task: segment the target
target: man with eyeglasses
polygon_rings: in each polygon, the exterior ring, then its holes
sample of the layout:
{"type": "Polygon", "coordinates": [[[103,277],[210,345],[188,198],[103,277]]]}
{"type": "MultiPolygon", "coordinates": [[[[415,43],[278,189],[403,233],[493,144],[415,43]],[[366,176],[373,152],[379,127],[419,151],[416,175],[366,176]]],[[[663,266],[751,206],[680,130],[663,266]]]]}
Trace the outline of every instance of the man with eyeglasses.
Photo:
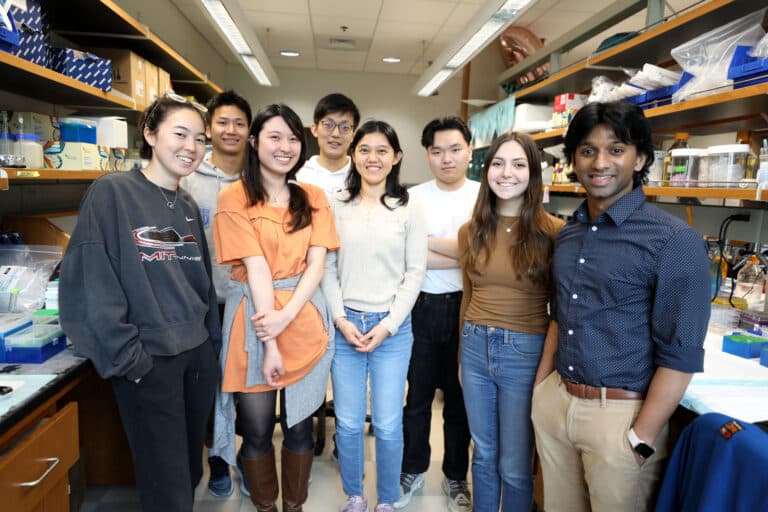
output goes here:
{"type": "Polygon", "coordinates": [[[345,181],[350,169],[351,160],[347,153],[353,137],[354,131],[360,120],[359,110],[351,99],[341,93],[332,93],[320,99],[314,110],[314,121],[310,128],[312,134],[316,137],[319,148],[319,154],[311,157],[297,174],[297,181],[315,185],[323,189],[329,196],[346,188],[345,181]]]}

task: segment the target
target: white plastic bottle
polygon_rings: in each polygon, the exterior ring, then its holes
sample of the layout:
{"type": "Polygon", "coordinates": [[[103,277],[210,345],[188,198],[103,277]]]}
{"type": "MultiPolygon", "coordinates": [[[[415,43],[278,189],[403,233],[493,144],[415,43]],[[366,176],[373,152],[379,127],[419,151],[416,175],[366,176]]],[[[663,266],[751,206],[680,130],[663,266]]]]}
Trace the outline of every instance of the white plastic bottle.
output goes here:
{"type": "Polygon", "coordinates": [[[759,184],[768,182],[768,139],[763,139],[763,143],[760,149],[759,162],[759,166],[756,177],[759,184]]]}

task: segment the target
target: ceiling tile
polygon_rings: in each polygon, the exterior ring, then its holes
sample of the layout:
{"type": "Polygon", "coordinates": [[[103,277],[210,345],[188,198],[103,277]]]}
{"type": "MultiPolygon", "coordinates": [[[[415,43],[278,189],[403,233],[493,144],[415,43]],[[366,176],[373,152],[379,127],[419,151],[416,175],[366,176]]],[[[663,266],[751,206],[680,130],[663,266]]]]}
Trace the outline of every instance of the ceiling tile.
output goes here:
{"type": "Polygon", "coordinates": [[[454,6],[445,3],[432,0],[384,0],[380,18],[382,21],[393,22],[399,22],[406,21],[415,24],[442,25],[450,15],[454,6]]]}
{"type": "Polygon", "coordinates": [[[382,0],[367,0],[363,1],[357,0],[309,0],[310,13],[313,17],[317,15],[324,16],[344,16],[352,18],[374,19],[378,18],[382,0]]]}
{"type": "Polygon", "coordinates": [[[479,9],[481,5],[468,3],[462,3],[457,5],[453,11],[447,19],[445,23],[446,26],[450,26],[465,27],[469,21],[473,18],[479,9]]]}
{"type": "Polygon", "coordinates": [[[312,29],[316,35],[330,35],[342,37],[361,38],[371,38],[376,26],[376,19],[353,18],[345,16],[334,16],[312,15],[312,29]],[[342,30],[340,26],[346,26],[347,30],[342,30]]]}
{"type": "Polygon", "coordinates": [[[248,0],[240,0],[240,8],[245,12],[252,10],[254,11],[278,13],[283,13],[298,14],[306,16],[308,13],[308,5],[307,0],[284,0],[276,1],[248,0]]]}
{"type": "Polygon", "coordinates": [[[317,49],[317,64],[319,69],[340,70],[347,70],[362,71],[365,66],[367,52],[340,51],[317,49]]]}

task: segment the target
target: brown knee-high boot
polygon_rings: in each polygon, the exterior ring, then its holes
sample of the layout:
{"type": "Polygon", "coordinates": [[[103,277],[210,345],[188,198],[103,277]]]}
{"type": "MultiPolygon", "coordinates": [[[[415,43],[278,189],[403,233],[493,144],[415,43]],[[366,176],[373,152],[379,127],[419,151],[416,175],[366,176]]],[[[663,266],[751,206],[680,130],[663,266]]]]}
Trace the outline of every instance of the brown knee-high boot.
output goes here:
{"type": "Polygon", "coordinates": [[[281,475],[283,512],[303,512],[302,506],[306,502],[308,495],[309,478],[313,459],[313,451],[311,450],[304,452],[294,452],[283,447],[281,451],[281,475]]]}
{"type": "Polygon", "coordinates": [[[242,462],[250,493],[250,497],[253,504],[258,512],[277,512],[276,502],[279,492],[276,469],[274,447],[270,451],[257,458],[251,459],[245,457],[241,457],[242,462]]]}

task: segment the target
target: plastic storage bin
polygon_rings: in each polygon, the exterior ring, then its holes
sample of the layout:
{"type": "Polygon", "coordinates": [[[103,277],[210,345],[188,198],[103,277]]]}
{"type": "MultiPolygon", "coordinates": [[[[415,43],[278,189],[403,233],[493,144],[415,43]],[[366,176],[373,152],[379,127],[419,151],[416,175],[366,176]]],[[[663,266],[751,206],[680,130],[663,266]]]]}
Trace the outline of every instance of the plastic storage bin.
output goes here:
{"type": "Polygon", "coordinates": [[[10,363],[41,363],[66,348],[66,337],[59,325],[33,325],[6,338],[5,347],[6,361],[10,363]]]}
{"type": "Polygon", "coordinates": [[[751,48],[750,46],[737,46],[728,71],[728,78],[733,80],[734,88],[740,88],[768,81],[768,58],[749,57],[748,53],[751,48]]]}
{"type": "Polygon", "coordinates": [[[768,346],[768,338],[764,338],[756,336],[746,335],[736,332],[723,337],[723,351],[744,358],[753,358],[760,357],[762,350],[768,346]]]}
{"type": "Polygon", "coordinates": [[[30,327],[32,324],[32,320],[27,314],[19,313],[4,313],[0,315],[0,362],[6,362],[6,356],[5,341],[6,337],[30,327]]]}
{"type": "Polygon", "coordinates": [[[16,137],[21,149],[21,153],[24,157],[27,168],[40,169],[44,167],[43,154],[43,148],[40,142],[39,136],[29,133],[24,133],[16,136],[16,137]]]}
{"type": "Polygon", "coordinates": [[[679,148],[670,150],[671,161],[669,171],[669,186],[686,187],[696,186],[699,177],[699,173],[702,157],[707,154],[705,150],[690,148],[679,148]]]}
{"type": "Polygon", "coordinates": [[[708,180],[712,186],[731,188],[735,188],[739,187],[739,182],[746,178],[746,171],[751,153],[749,144],[731,144],[727,145],[722,145],[712,146],[708,148],[709,155],[708,158],[708,180]]]}

